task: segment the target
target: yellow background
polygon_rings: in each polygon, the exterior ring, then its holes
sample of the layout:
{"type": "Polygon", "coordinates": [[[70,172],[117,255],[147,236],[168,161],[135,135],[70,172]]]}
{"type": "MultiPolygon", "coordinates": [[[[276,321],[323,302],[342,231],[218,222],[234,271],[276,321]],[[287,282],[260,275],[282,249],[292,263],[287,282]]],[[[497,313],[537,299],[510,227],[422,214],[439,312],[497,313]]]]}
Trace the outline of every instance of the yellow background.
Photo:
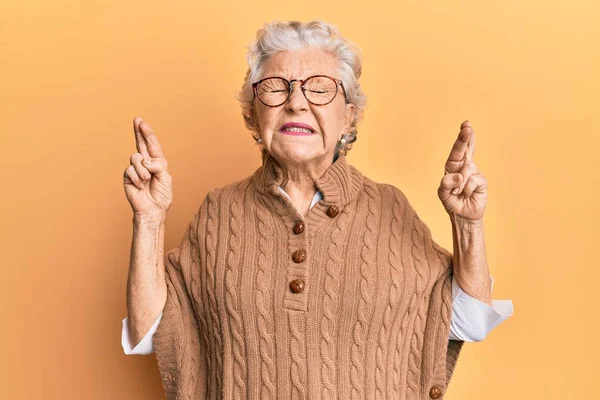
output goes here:
{"type": "Polygon", "coordinates": [[[440,245],[452,250],[452,226],[436,194],[446,158],[464,119],[471,119],[476,135],[475,161],[490,183],[485,219],[488,260],[495,282],[493,299],[512,299],[516,313],[479,343],[466,343],[448,391],[447,400],[494,399],[577,399],[597,397],[600,312],[598,245],[599,128],[600,8],[595,1],[467,1],[437,2],[251,1],[247,2],[161,1],[3,1],[0,6],[0,90],[2,269],[1,397],[7,399],[162,399],[163,393],[154,356],[125,356],[120,345],[121,320],[126,314],[126,286],[133,217],[122,186],[122,175],[135,148],[131,119],[139,114],[156,129],[174,178],[175,192],[166,230],[166,249],[174,247],[207,191],[250,175],[260,164],[259,153],[244,125],[234,95],[246,74],[246,47],[266,20],[320,18],[338,25],[344,35],[358,43],[364,51],[363,83],[369,104],[349,161],[369,177],[401,187],[440,245]]]}

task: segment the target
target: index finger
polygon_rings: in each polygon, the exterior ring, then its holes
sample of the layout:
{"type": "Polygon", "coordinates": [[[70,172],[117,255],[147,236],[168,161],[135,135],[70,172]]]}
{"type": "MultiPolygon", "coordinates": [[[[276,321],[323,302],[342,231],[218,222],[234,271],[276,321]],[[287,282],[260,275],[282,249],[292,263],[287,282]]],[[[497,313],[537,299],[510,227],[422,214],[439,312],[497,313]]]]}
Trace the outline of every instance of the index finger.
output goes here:
{"type": "Polygon", "coordinates": [[[137,151],[145,158],[150,158],[150,156],[147,148],[146,143],[140,130],[140,126],[143,121],[140,117],[135,117],[133,121],[134,131],[135,138],[137,151]]]}
{"type": "Polygon", "coordinates": [[[139,126],[140,131],[145,141],[146,146],[149,153],[151,157],[163,157],[162,149],[155,134],[150,125],[143,121],[139,126]]]}

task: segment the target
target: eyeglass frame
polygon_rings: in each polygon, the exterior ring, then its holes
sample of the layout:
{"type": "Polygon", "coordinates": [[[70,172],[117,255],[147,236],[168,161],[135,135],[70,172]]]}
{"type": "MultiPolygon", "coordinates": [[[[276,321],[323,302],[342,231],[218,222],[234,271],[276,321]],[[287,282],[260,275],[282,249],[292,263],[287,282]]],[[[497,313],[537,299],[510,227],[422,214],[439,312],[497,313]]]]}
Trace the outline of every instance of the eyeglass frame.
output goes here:
{"type": "Polygon", "coordinates": [[[323,106],[329,104],[336,98],[338,91],[338,86],[341,86],[346,101],[346,92],[342,80],[327,75],[319,74],[310,76],[303,80],[301,79],[296,79],[288,80],[285,78],[278,76],[272,76],[266,77],[252,84],[253,92],[254,96],[259,99],[260,102],[266,106],[271,107],[278,107],[282,105],[288,101],[291,96],[293,88],[293,83],[297,81],[301,83],[301,90],[306,100],[310,103],[317,106],[323,106]],[[323,77],[328,78],[332,80],[336,83],[336,91],[334,95],[331,100],[326,103],[322,104],[317,104],[310,101],[306,95],[304,86],[305,82],[312,78],[316,77],[323,77]],[[284,101],[279,104],[275,105],[271,105],[264,103],[258,94],[258,87],[262,82],[272,78],[276,78],[281,79],[288,83],[289,88],[287,96],[284,101]]]}

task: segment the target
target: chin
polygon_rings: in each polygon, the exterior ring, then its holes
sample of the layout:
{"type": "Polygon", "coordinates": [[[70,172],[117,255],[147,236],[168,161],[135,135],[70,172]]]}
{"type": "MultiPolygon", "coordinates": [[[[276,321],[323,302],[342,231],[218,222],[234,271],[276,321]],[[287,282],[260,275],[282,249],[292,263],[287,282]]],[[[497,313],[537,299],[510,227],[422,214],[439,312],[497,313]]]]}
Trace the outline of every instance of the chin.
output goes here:
{"type": "Polygon", "coordinates": [[[322,152],[315,149],[296,147],[291,149],[286,149],[280,152],[280,157],[288,161],[295,163],[302,163],[311,161],[317,159],[321,158],[325,155],[322,152]]]}

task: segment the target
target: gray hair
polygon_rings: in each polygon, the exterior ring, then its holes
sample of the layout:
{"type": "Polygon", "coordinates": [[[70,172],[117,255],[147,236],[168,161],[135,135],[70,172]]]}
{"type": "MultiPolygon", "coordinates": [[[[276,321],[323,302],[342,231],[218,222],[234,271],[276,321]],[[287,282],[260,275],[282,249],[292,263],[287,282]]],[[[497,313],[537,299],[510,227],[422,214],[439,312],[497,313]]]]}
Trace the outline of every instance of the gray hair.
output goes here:
{"type": "Polygon", "coordinates": [[[247,57],[248,68],[242,88],[236,96],[242,107],[242,114],[247,128],[253,132],[254,139],[258,142],[258,126],[255,116],[253,105],[254,95],[252,85],[263,72],[263,64],[270,56],[283,51],[300,50],[306,48],[315,48],[320,49],[336,57],[340,62],[340,68],[339,72],[346,95],[346,102],[354,104],[355,108],[355,115],[348,133],[342,135],[345,143],[338,142],[336,149],[336,157],[338,152],[345,154],[350,150],[357,137],[357,125],[362,119],[366,102],[366,97],[361,89],[359,81],[362,70],[362,51],[358,45],[351,41],[342,37],[337,26],[322,21],[316,20],[305,23],[294,21],[283,22],[276,20],[265,24],[263,28],[257,31],[257,37],[249,44],[247,57]]]}

